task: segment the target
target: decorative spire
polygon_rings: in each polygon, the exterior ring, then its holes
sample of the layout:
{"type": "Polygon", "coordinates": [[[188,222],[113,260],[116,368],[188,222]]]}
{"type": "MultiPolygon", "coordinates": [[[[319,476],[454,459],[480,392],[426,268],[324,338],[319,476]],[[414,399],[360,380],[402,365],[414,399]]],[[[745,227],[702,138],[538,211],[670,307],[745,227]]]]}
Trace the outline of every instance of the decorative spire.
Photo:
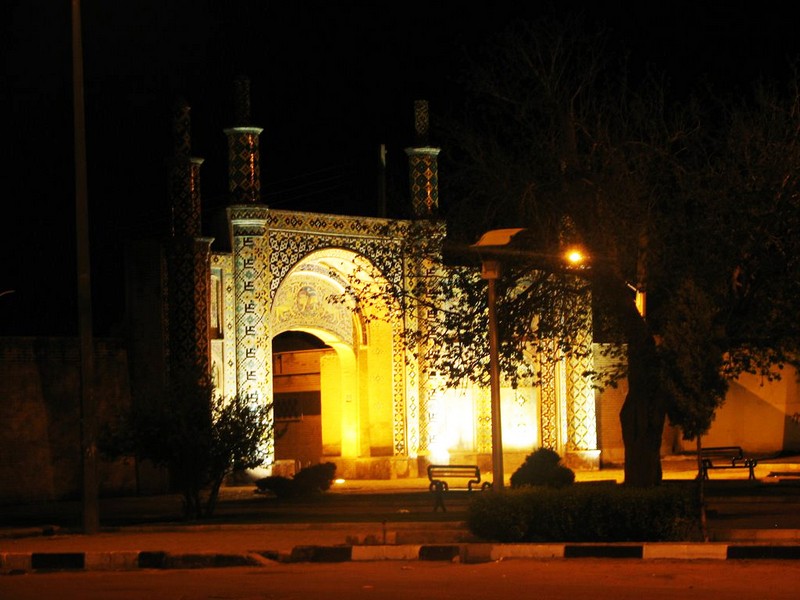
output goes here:
{"type": "Polygon", "coordinates": [[[251,105],[250,82],[249,78],[242,75],[237,78],[234,83],[234,113],[236,126],[245,127],[251,125],[251,105]]]}
{"type": "Polygon", "coordinates": [[[174,155],[172,160],[170,177],[171,225],[171,236],[186,237],[192,238],[200,235],[201,223],[200,167],[202,159],[191,157],[191,108],[183,98],[179,98],[174,105],[173,114],[173,133],[174,155]]]}
{"type": "Polygon", "coordinates": [[[417,100],[414,102],[415,124],[415,142],[417,147],[427,146],[429,142],[429,111],[428,102],[425,100],[417,100]]]}
{"type": "Polygon", "coordinates": [[[260,203],[260,165],[259,136],[263,130],[252,126],[251,121],[250,82],[247,77],[241,76],[234,81],[234,105],[236,125],[224,131],[228,138],[228,170],[229,188],[232,204],[260,203]]]}
{"type": "Polygon", "coordinates": [[[439,209],[438,190],[438,155],[441,150],[429,146],[429,115],[428,102],[424,100],[418,100],[414,102],[415,123],[415,146],[406,150],[409,160],[409,176],[413,218],[421,219],[436,218],[439,209]]]}
{"type": "Polygon", "coordinates": [[[173,110],[173,127],[174,149],[174,156],[188,158],[191,154],[191,124],[190,107],[184,98],[178,98],[175,103],[173,110]]]}

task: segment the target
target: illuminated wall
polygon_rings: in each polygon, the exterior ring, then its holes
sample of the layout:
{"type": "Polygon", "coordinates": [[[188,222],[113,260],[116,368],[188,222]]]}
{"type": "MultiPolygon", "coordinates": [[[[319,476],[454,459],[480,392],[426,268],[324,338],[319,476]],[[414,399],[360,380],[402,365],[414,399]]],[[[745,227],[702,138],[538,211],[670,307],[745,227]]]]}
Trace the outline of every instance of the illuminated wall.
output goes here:
{"type": "MultiPolygon", "coordinates": [[[[235,243],[233,255],[215,254],[212,258],[211,281],[217,297],[210,303],[216,312],[212,319],[212,361],[220,388],[248,393],[252,386],[263,394],[271,393],[270,351],[272,337],[286,331],[304,331],[315,335],[335,351],[324,356],[320,363],[322,460],[339,459],[353,475],[357,461],[389,462],[389,477],[400,460],[406,473],[416,473],[425,463],[447,461],[485,462],[491,454],[491,414],[488,390],[475,388],[443,389],[437,379],[427,374],[424,359],[402,343],[402,329],[417,322],[415,317],[366,300],[372,286],[383,278],[413,286],[414,275],[397,250],[407,230],[403,222],[275,211],[259,208],[258,217],[244,207],[231,212],[235,243]]],[[[595,465],[598,454],[594,391],[582,375],[588,364],[563,360],[554,364],[539,386],[503,387],[501,392],[504,450],[512,463],[542,444],[595,465]]]]}
{"type": "MultiPolygon", "coordinates": [[[[415,103],[416,146],[407,149],[413,221],[406,221],[272,210],[260,203],[259,140],[261,129],[250,126],[248,81],[241,80],[236,89],[237,127],[227,129],[231,204],[228,213],[231,252],[212,254],[209,291],[211,369],[217,389],[249,397],[258,402],[269,402],[272,394],[271,350],[273,337],[285,331],[303,331],[316,336],[333,350],[320,357],[321,459],[335,459],[350,475],[415,476],[427,461],[464,460],[481,463],[491,455],[491,414],[488,390],[473,388],[446,390],[439,386],[423,347],[408,347],[402,333],[425,326],[424,307],[403,314],[393,302],[369,300],[384,282],[398,289],[419,290],[439,266],[440,244],[446,232],[438,216],[438,148],[428,145],[428,106],[423,100],[415,103]],[[404,252],[409,242],[419,248],[421,239],[428,245],[419,253],[404,252]]],[[[521,455],[542,444],[589,458],[598,453],[593,390],[581,375],[590,365],[563,361],[537,386],[501,390],[505,452],[521,455]]]]}
{"type": "MultiPolygon", "coordinates": [[[[780,451],[800,451],[800,392],[796,370],[790,366],[786,366],[779,381],[767,382],[760,376],[745,374],[732,382],[724,404],[717,412],[710,430],[703,438],[704,446],[739,445],[749,453],[766,455],[780,451]]],[[[683,441],[683,447],[691,451],[693,443],[683,441]]]]}
{"type": "MultiPolygon", "coordinates": [[[[262,405],[271,403],[272,393],[271,362],[271,332],[267,294],[269,282],[269,252],[264,235],[266,223],[267,208],[256,205],[244,206],[233,206],[228,209],[232,229],[235,351],[237,394],[251,402],[262,405]]],[[[271,463],[274,450],[274,440],[271,433],[265,441],[268,459],[271,463]]]]}
{"type": "Polygon", "coordinates": [[[364,397],[368,400],[367,413],[369,417],[365,425],[368,430],[369,448],[369,456],[390,456],[394,455],[393,442],[393,388],[392,384],[393,364],[393,333],[391,324],[385,321],[373,321],[368,324],[368,346],[361,349],[362,363],[360,377],[365,386],[364,397]]]}

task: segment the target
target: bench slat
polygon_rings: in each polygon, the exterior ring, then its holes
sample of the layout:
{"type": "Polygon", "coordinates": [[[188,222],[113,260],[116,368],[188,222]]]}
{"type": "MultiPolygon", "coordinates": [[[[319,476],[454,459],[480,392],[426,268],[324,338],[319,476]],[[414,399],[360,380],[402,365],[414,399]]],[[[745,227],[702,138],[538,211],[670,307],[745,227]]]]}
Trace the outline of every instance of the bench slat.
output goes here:
{"type": "Polygon", "coordinates": [[[708,470],[735,469],[749,469],[749,479],[754,480],[755,478],[754,469],[757,465],[757,459],[745,457],[743,449],[738,446],[724,446],[722,447],[715,447],[701,448],[700,453],[702,468],[702,475],[704,479],[709,480],[708,470]],[[725,464],[714,463],[716,459],[731,461],[725,464]]]}
{"type": "MultiPolygon", "coordinates": [[[[429,465],[427,468],[428,477],[431,483],[429,487],[430,491],[446,491],[450,488],[443,479],[447,478],[454,479],[470,479],[467,483],[467,490],[472,491],[474,485],[481,483],[481,478],[479,466],[474,465],[429,465]]],[[[487,481],[482,487],[482,490],[489,485],[487,481]]]]}

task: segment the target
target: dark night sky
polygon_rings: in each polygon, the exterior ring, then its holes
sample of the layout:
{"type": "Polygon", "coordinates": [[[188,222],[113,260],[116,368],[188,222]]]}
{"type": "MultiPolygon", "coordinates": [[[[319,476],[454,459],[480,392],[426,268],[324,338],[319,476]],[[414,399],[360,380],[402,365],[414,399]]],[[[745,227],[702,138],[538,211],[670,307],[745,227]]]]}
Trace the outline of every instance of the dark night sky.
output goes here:
{"type": "MultiPolygon", "coordinates": [[[[206,213],[224,203],[226,162],[224,128],[232,125],[232,80],[242,72],[252,79],[253,124],[265,128],[261,137],[263,201],[275,208],[374,215],[375,168],[379,144],[386,143],[402,186],[404,149],[411,141],[413,99],[428,98],[433,115],[445,111],[458,91],[451,81],[463,55],[512,20],[539,16],[551,2],[392,1],[152,0],[83,0],[86,114],[95,316],[97,335],[112,333],[122,317],[121,279],[112,275],[120,267],[124,239],[153,235],[163,228],[166,184],[165,161],[170,152],[170,107],[179,94],[192,105],[194,154],[206,159],[201,175],[206,213]]],[[[5,6],[0,35],[3,63],[0,109],[5,117],[1,138],[4,175],[1,289],[17,291],[0,297],[0,334],[66,334],[76,331],[70,12],[68,0],[13,0],[5,6]]],[[[583,7],[588,20],[606,23],[615,42],[631,49],[634,66],[652,63],[682,90],[705,76],[718,87],[734,90],[761,75],[778,75],[800,48],[788,2],[673,2],[656,4],[618,0],[613,2],[552,2],[558,11],[583,7]]]]}

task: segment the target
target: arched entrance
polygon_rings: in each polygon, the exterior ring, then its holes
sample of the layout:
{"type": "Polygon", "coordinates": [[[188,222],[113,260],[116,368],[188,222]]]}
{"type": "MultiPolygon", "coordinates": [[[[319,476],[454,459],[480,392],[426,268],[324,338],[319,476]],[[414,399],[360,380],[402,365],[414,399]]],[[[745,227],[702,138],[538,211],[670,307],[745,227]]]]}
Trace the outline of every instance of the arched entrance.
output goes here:
{"type": "Polygon", "coordinates": [[[279,340],[289,332],[301,332],[318,340],[317,347],[273,352],[273,378],[276,425],[276,455],[278,469],[323,461],[335,462],[339,473],[346,477],[390,476],[390,459],[394,454],[394,338],[398,330],[392,319],[398,317],[376,290],[381,281],[377,269],[364,257],[350,250],[328,248],[315,251],[302,258],[283,278],[276,290],[270,316],[273,339],[279,340]],[[316,411],[316,385],[318,389],[319,416],[316,428],[312,416],[305,426],[292,407],[305,402],[316,411]]]}
{"type": "Polygon", "coordinates": [[[287,331],[274,338],[272,344],[274,433],[275,441],[275,459],[281,471],[295,472],[303,467],[320,462],[322,456],[321,409],[321,387],[320,378],[322,356],[334,351],[320,339],[312,334],[296,331],[287,331]]]}

